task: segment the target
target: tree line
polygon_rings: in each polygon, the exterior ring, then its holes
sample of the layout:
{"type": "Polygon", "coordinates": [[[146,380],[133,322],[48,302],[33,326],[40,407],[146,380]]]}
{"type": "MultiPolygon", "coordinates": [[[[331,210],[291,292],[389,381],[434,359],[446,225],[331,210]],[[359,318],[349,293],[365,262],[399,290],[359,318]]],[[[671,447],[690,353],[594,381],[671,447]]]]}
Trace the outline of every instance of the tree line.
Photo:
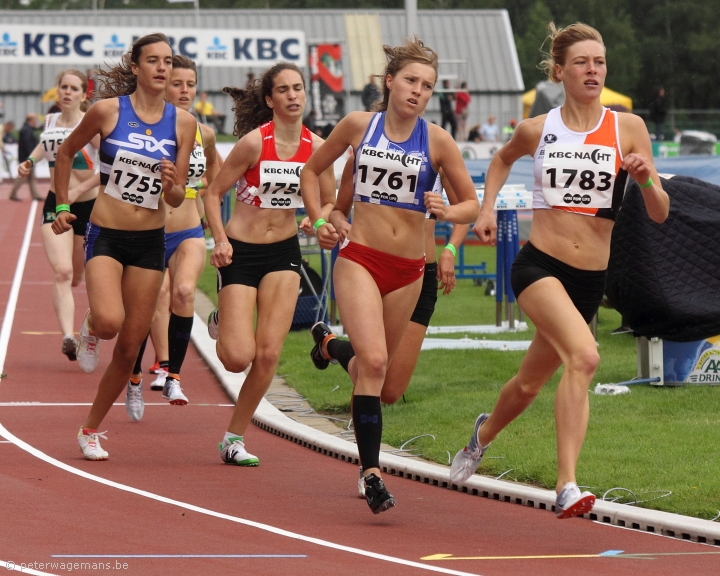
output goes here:
{"type": "MultiPolygon", "coordinates": [[[[720,91],[715,88],[720,54],[720,11],[716,2],[696,0],[567,0],[418,0],[419,9],[507,9],[511,20],[524,81],[527,90],[544,78],[537,65],[544,57],[542,49],[547,49],[547,24],[552,20],[560,27],[580,20],[596,27],[602,34],[607,47],[608,69],[607,87],[632,97],[635,108],[647,108],[660,85],[666,89],[669,108],[720,109],[720,91]]],[[[199,0],[202,9],[403,9],[405,0],[199,0]]],[[[20,0],[0,0],[0,8],[34,10],[91,9],[93,0],[20,0]]],[[[95,0],[98,9],[191,9],[191,3],[170,4],[165,0],[95,0]]]]}

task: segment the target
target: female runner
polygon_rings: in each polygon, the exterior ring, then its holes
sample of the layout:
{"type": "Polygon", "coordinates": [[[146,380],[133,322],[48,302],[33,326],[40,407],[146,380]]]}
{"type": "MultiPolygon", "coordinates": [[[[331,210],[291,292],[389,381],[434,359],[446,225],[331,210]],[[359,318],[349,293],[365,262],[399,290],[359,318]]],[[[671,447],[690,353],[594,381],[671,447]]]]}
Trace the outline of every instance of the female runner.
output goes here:
{"type": "MultiPolygon", "coordinates": [[[[211,336],[217,338],[217,355],[227,370],[240,373],[253,363],[241,389],[232,418],[220,447],[221,458],[227,463],[243,466],[258,466],[259,459],[246,451],[244,434],[256,409],[271,383],[286,336],[291,326],[299,291],[301,259],[294,209],[302,206],[299,183],[299,174],[308,158],[324,142],[302,125],[306,96],[303,75],[295,65],[281,62],[267,70],[258,81],[244,89],[225,89],[234,98],[236,119],[234,132],[240,139],[226,159],[215,180],[207,190],[205,203],[207,219],[215,241],[210,263],[218,269],[218,310],[210,315],[208,326],[211,336]],[[234,212],[225,229],[221,220],[220,199],[237,181],[238,185],[234,212]],[[257,308],[257,320],[255,329],[252,322],[257,308]]],[[[329,209],[334,201],[335,180],[331,166],[320,175],[323,204],[329,209]]]]}
{"type": "Polygon", "coordinates": [[[80,122],[88,108],[87,95],[87,78],[82,72],[70,69],[60,73],[57,78],[58,102],[61,112],[47,115],[38,146],[34,149],[29,158],[18,167],[19,177],[25,177],[33,168],[34,164],[46,157],[50,168],[50,189],[43,207],[41,232],[44,248],[53,271],[53,304],[63,336],[62,351],[71,361],[76,360],[77,344],[73,329],[75,308],[72,288],[79,285],[84,275],[83,252],[83,238],[98,191],[99,178],[95,174],[100,137],[96,136],[74,156],[70,176],[68,201],[71,213],[77,217],[72,223],[73,234],[54,235],[51,225],[55,218],[56,199],[54,182],[55,162],[59,147],[80,122]]]}
{"type": "MultiPolygon", "coordinates": [[[[214,130],[198,123],[195,138],[195,145],[191,154],[184,202],[175,209],[166,203],[165,238],[165,256],[166,276],[158,300],[158,306],[153,325],[158,327],[153,340],[154,347],[167,351],[168,369],[162,371],[151,385],[152,390],[162,390],[162,396],[174,405],[186,405],[188,400],[180,386],[180,372],[188,347],[194,316],[194,300],[196,284],[205,264],[206,250],[204,234],[196,201],[205,181],[211,183],[218,169],[214,130]]],[[[183,55],[174,55],[172,72],[165,96],[168,102],[183,110],[189,110],[195,97],[197,81],[196,65],[193,61],[183,55]]],[[[136,364],[128,384],[126,408],[132,420],[141,420],[144,411],[141,364],[145,341],[141,347],[136,364]]]]}
{"type": "Polygon", "coordinates": [[[75,216],[70,213],[67,203],[71,164],[75,154],[97,135],[101,136],[100,155],[101,189],[91,216],[85,240],[86,280],[90,308],[81,327],[77,361],[85,372],[92,372],[97,366],[99,340],[118,336],[111,361],[102,378],[89,415],[78,434],[79,447],[87,460],[106,460],[109,454],[100,447],[98,427],[127,383],[141,344],[149,329],[163,276],[165,243],[164,232],[165,202],[177,208],[183,201],[190,154],[195,142],[196,121],[192,116],[164,101],[165,90],[172,71],[172,53],[167,36],[157,33],[139,38],[119,64],[102,75],[105,83],[99,95],[103,99],[92,106],[79,125],[61,145],[55,166],[57,203],[53,232],[60,234],[70,229],[75,216]]]}
{"type": "Polygon", "coordinates": [[[558,468],[556,514],[561,519],[588,513],[594,505],[595,495],[578,490],[575,473],[589,418],[588,388],[600,360],[595,340],[588,326],[603,296],[613,225],[622,202],[628,174],[640,184],[649,217],[660,224],[668,217],[669,201],[653,165],[651,143],[645,124],[638,116],[614,112],[601,106],[600,97],[607,73],[605,47],[598,30],[579,22],[559,30],[551,23],[551,52],[545,64],[550,80],[564,83],[566,103],[544,115],[521,122],[510,140],[492,159],[487,175],[483,205],[474,230],[484,244],[495,244],[497,228],[493,208],[499,190],[506,180],[515,160],[530,154],[535,160],[534,212],[530,238],[517,257],[512,268],[511,284],[519,305],[536,326],[536,333],[516,375],[505,384],[492,413],[478,416],[469,444],[455,456],[450,473],[452,482],[463,482],[475,472],[490,442],[534,401],[539,392],[561,365],[565,367],[556,392],[555,411],[558,468]]]}
{"type": "Polygon", "coordinates": [[[350,145],[355,152],[354,215],[353,224],[334,267],[335,293],[344,328],[354,346],[357,371],[352,407],[354,426],[360,460],[365,478],[367,504],[375,514],[396,505],[380,477],[379,456],[382,431],[381,396],[388,364],[392,360],[420,294],[425,262],[424,222],[426,211],[451,222],[468,223],[477,218],[478,206],[475,190],[457,146],[447,132],[421,118],[436,84],[438,60],[434,51],[417,39],[398,47],[384,47],[388,61],[384,76],[383,100],[378,113],[353,112],[337,125],[322,148],[311,158],[300,178],[309,217],[314,223],[321,245],[334,242],[346,221],[343,210],[333,210],[330,224],[320,218],[318,178],[350,145]],[[445,207],[441,195],[431,193],[440,167],[457,194],[459,204],[445,207]]]}

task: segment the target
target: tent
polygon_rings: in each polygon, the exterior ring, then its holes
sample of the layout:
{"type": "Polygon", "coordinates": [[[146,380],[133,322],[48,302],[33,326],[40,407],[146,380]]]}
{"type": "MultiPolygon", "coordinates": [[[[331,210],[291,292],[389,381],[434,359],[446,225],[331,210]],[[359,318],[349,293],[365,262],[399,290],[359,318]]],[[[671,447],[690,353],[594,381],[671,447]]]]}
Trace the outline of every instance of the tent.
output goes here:
{"type": "MultiPolygon", "coordinates": [[[[602,105],[609,107],[621,107],[628,111],[632,111],[632,99],[624,95],[614,91],[604,86],[600,99],[602,105]]],[[[537,87],[523,94],[522,98],[523,104],[523,117],[528,118],[537,96],[537,87]]],[[[542,82],[537,85],[542,90],[544,84],[553,84],[549,82],[542,82]]],[[[545,113],[546,111],[539,113],[545,113]]],[[[621,108],[616,109],[621,110],[621,108]]]]}

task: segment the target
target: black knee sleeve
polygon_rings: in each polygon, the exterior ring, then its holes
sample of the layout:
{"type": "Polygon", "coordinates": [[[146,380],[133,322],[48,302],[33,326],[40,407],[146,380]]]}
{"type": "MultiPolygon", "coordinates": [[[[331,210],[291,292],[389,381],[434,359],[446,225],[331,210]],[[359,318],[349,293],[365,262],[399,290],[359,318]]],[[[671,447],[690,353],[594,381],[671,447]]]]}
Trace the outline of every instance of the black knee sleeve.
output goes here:
{"type": "Polygon", "coordinates": [[[353,422],[360,460],[363,470],[374,468],[379,468],[379,456],[382,432],[382,415],[380,398],[375,396],[354,395],[352,401],[353,422]]]}
{"type": "Polygon", "coordinates": [[[149,333],[147,334],[140,347],[134,368],[132,374],[136,375],[142,373],[142,369],[141,366],[149,335],[149,333]]]}
{"type": "Polygon", "coordinates": [[[327,344],[327,351],[330,357],[338,361],[347,373],[350,360],[356,355],[350,341],[333,338],[327,344]]]}
{"type": "Polygon", "coordinates": [[[171,374],[179,374],[186,355],[193,323],[193,317],[181,317],[171,313],[168,330],[169,350],[169,357],[168,372],[171,374]]]}

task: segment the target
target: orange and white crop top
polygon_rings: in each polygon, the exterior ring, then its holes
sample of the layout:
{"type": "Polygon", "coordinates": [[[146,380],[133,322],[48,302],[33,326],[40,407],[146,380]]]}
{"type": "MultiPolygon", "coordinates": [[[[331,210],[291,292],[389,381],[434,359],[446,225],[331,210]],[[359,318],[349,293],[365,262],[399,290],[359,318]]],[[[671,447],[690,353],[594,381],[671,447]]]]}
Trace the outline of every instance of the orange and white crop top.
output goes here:
{"type": "Polygon", "coordinates": [[[615,220],[621,205],[627,184],[628,174],[621,167],[623,158],[620,143],[617,113],[605,108],[597,126],[588,132],[575,132],[566,127],[561,116],[561,106],[549,112],[545,121],[540,142],[534,156],[533,209],[552,209],[615,220]]]}

